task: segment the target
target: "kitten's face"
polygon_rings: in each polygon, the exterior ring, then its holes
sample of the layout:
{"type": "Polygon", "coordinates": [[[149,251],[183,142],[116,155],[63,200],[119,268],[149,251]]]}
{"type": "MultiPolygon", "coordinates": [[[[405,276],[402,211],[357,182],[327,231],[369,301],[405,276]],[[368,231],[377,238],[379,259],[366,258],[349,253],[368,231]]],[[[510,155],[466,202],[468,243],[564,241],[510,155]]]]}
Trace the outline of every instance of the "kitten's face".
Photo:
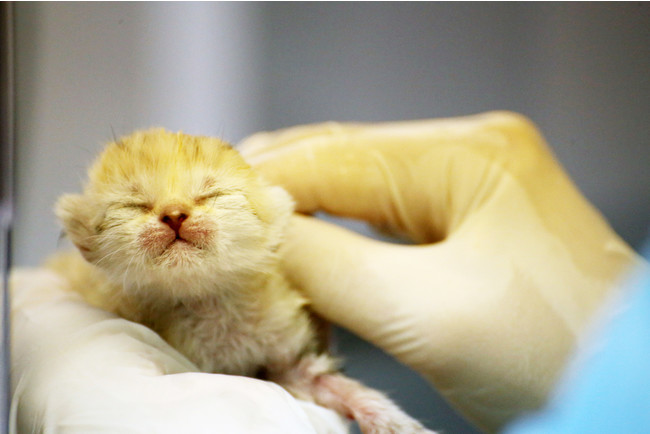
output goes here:
{"type": "Polygon", "coordinates": [[[89,172],[90,180],[82,195],[65,195],[58,201],[57,212],[70,238],[88,261],[103,269],[116,281],[122,282],[127,289],[149,286],[176,287],[185,285],[187,291],[201,291],[207,283],[239,279],[242,273],[262,272],[272,258],[292,208],[291,200],[282,189],[266,185],[246,164],[236,151],[218,140],[170,133],[162,130],[152,130],[134,134],[108,146],[89,172]]]}

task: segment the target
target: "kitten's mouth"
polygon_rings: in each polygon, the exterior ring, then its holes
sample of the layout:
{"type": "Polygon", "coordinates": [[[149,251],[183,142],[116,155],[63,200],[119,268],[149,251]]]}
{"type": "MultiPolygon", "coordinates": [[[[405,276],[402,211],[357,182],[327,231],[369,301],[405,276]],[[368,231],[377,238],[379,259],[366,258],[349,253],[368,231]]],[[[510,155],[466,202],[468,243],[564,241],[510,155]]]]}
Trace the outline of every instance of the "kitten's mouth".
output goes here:
{"type": "Polygon", "coordinates": [[[178,236],[168,244],[164,249],[163,253],[165,253],[174,250],[186,251],[193,250],[204,250],[201,246],[194,242],[190,240],[178,236]]]}
{"type": "Polygon", "coordinates": [[[205,249],[205,244],[201,243],[201,239],[196,239],[192,236],[187,237],[171,231],[145,231],[139,238],[142,247],[153,258],[157,258],[156,261],[161,261],[165,262],[169,260],[175,261],[181,257],[185,260],[193,260],[192,258],[205,249]]]}
{"type": "Polygon", "coordinates": [[[181,246],[196,247],[193,243],[185,239],[178,236],[167,245],[166,249],[168,249],[173,246],[181,246]]]}
{"type": "Polygon", "coordinates": [[[196,265],[200,257],[199,252],[200,248],[190,241],[179,237],[172,240],[162,249],[155,260],[160,265],[167,267],[187,267],[196,265]]]}

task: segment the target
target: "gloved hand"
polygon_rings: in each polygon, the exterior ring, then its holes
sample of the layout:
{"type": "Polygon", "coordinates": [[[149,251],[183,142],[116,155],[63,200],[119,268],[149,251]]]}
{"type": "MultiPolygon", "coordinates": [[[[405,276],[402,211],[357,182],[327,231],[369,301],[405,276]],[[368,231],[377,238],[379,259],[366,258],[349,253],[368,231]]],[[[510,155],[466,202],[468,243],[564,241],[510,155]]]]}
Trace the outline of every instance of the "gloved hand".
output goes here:
{"type": "Polygon", "coordinates": [[[278,385],[245,377],[200,373],[195,366],[146,327],[117,317],[87,304],[78,294],[65,290],[66,282],[51,271],[43,269],[14,271],[12,278],[12,382],[13,387],[10,432],[23,434],[47,432],[66,433],[94,433],[101,432],[124,433],[296,433],[330,434],[347,432],[346,425],[334,412],[307,402],[297,401],[278,385]]]}
{"type": "Polygon", "coordinates": [[[541,135],[527,119],[512,113],[497,112],[463,118],[375,124],[326,124],[296,127],[252,136],[239,145],[243,155],[273,183],[284,186],[297,200],[297,209],[304,214],[320,210],[342,216],[358,218],[410,237],[418,246],[403,246],[371,240],[310,217],[295,217],[281,253],[289,278],[307,295],[317,313],[368,340],[421,373],[466,416],[485,429],[496,430],[512,417],[542,405],[592,316],[632,266],[640,260],[583,197],[553,157],[541,135]]]}

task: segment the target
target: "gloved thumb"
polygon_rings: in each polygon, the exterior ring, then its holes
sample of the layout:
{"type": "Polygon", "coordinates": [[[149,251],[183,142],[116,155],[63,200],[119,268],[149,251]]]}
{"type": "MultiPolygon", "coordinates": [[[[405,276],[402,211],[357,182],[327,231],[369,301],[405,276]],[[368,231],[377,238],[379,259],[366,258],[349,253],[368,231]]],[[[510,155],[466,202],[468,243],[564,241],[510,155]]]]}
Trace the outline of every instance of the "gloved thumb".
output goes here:
{"type": "Polygon", "coordinates": [[[391,297],[391,289],[377,273],[389,274],[377,265],[377,257],[386,247],[375,241],[314,218],[302,216],[294,216],[281,252],[287,274],[296,286],[305,293],[312,304],[312,308],[320,315],[359,334],[376,328],[372,323],[382,316],[387,307],[393,308],[395,304],[386,301],[391,297]]]}
{"type": "Polygon", "coordinates": [[[446,298],[445,294],[457,286],[459,298],[464,282],[458,282],[458,276],[467,276],[462,267],[467,265],[459,250],[445,242],[426,246],[403,246],[373,240],[312,217],[294,216],[280,252],[287,275],[295,286],[305,293],[314,311],[324,318],[349,330],[386,351],[425,375],[433,354],[427,354],[435,339],[431,332],[440,329],[437,319],[449,317],[444,303],[436,302],[446,298]],[[425,345],[421,342],[424,336],[428,341],[425,345]]]}

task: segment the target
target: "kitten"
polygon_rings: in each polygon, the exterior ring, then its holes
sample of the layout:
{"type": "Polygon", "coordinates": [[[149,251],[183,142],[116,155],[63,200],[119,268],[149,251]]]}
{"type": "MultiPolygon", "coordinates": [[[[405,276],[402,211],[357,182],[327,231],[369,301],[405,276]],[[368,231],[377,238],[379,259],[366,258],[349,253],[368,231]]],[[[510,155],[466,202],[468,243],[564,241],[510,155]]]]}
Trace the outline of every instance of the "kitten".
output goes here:
{"type": "Polygon", "coordinates": [[[71,286],[93,304],[150,327],[204,371],[262,378],[279,383],[297,398],[313,401],[356,420],[364,433],[405,433],[428,432],[383,395],[339,373],[335,359],[324,352],[307,309],[307,302],[288,282],[281,272],[276,252],[293,209],[292,200],[282,188],[267,185],[230,146],[216,139],[190,136],[158,129],[133,134],[109,145],[89,170],[89,181],[81,195],[64,195],[58,201],[56,211],[68,236],[83,256],[67,254],[56,256],[49,265],[70,280],[71,286]]]}

